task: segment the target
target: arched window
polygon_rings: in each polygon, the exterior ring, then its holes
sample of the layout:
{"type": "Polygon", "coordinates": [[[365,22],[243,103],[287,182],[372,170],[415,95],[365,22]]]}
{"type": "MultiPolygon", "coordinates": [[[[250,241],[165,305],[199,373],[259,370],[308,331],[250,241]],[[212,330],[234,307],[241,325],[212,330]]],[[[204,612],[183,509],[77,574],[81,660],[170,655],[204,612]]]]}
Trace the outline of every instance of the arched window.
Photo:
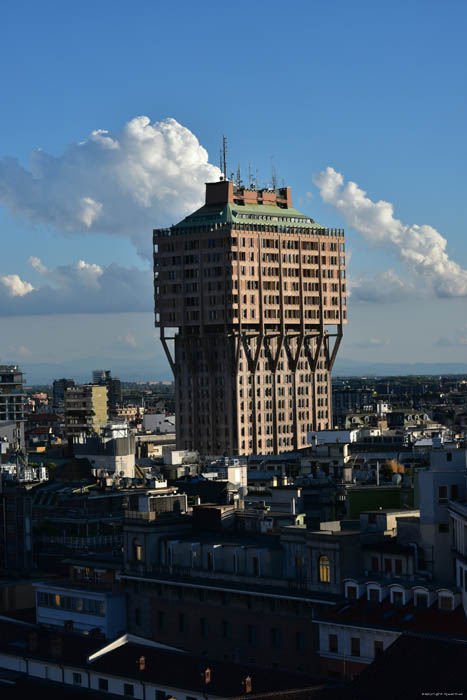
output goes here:
{"type": "Polygon", "coordinates": [[[331,579],[331,575],[330,562],[326,555],[319,556],[319,581],[322,583],[330,583],[331,579]]]}
{"type": "Polygon", "coordinates": [[[137,538],[133,538],[133,560],[138,562],[142,561],[142,546],[137,538]]]}

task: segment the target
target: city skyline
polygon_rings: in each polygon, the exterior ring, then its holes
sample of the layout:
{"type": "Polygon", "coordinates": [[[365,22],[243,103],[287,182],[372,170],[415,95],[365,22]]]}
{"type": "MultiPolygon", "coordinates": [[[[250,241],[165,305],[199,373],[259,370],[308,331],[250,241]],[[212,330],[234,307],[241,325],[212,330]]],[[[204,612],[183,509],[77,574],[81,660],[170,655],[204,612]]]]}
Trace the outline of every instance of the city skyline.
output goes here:
{"type": "Polygon", "coordinates": [[[347,229],[349,265],[349,325],[340,350],[341,372],[359,366],[362,374],[381,364],[458,365],[464,362],[467,333],[462,313],[467,292],[467,253],[462,234],[466,219],[463,128],[466,102],[458,88],[465,70],[465,57],[456,36],[465,19],[466,8],[457,2],[446,3],[442,14],[435,3],[392,3],[390,15],[362,1],[350,8],[337,2],[342,21],[336,22],[333,10],[318,3],[295,3],[294,41],[284,36],[279,16],[264,17],[258,8],[248,8],[250,27],[257,37],[265,21],[269,41],[259,38],[245,53],[243,43],[234,60],[221,59],[222,71],[213,56],[236,34],[218,5],[212,15],[179,2],[186,15],[177,53],[171,50],[169,34],[161,31],[155,48],[150,30],[169,28],[176,23],[176,8],[157,8],[144,2],[137,17],[123,6],[102,4],[88,25],[89,2],[74,11],[72,34],[68,14],[57,6],[38,9],[28,3],[28,22],[24,23],[21,3],[2,12],[10,31],[2,49],[10,69],[2,81],[5,106],[0,120],[0,229],[5,252],[0,267],[1,360],[23,364],[33,381],[53,380],[65,366],[78,375],[105,363],[130,380],[132,367],[154,369],[146,378],[170,377],[169,367],[154,341],[150,252],[152,228],[173,224],[202,203],[205,181],[216,179],[222,135],[227,135],[229,173],[241,165],[241,178],[256,177],[261,185],[270,184],[274,173],[293,187],[295,207],[332,227],[347,229]],[[19,30],[32,49],[21,61],[16,38],[19,30]],[[284,85],[288,100],[278,108],[270,98],[284,85]],[[237,84],[238,76],[253,74],[259,79],[237,84]],[[121,73],[136,77],[121,90],[121,73]],[[263,61],[263,50],[274,45],[274,55],[263,61]],[[36,29],[43,27],[48,37],[47,47],[36,29]],[[34,119],[30,118],[30,99],[34,105],[34,119]],[[85,37],[86,53],[78,51],[85,37]],[[196,39],[186,27],[196,27],[196,39]]]}

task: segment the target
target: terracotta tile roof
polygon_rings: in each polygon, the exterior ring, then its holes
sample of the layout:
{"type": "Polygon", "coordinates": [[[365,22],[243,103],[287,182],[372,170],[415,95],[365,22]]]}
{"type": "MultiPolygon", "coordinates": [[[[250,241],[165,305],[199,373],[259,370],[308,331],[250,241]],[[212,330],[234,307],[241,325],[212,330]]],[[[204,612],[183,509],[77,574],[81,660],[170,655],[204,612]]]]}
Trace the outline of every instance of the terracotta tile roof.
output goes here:
{"type": "Polygon", "coordinates": [[[271,692],[311,689],[323,686],[321,681],[308,675],[229,662],[215,661],[189,654],[157,648],[129,642],[93,661],[89,666],[96,671],[133,678],[190,691],[235,698],[245,695],[242,682],[249,675],[252,680],[252,691],[248,697],[271,692]],[[203,682],[203,673],[208,667],[211,671],[211,680],[209,684],[203,682]],[[138,671],[138,659],[145,656],[145,671],[138,671]]]}
{"type": "Polygon", "coordinates": [[[356,601],[345,601],[344,605],[334,606],[317,616],[316,621],[325,621],[345,625],[404,631],[423,632],[449,637],[454,637],[467,640],[467,620],[461,604],[454,611],[448,612],[438,609],[436,601],[431,607],[425,609],[416,607],[412,603],[399,607],[394,605],[387,599],[380,603],[373,603],[363,598],[356,601]]]}

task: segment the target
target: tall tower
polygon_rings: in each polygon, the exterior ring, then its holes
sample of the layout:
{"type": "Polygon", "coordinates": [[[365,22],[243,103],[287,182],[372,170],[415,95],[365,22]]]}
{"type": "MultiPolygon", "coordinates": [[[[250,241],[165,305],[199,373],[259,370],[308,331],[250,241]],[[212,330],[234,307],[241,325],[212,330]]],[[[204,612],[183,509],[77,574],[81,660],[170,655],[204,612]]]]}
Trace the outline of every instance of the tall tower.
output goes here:
{"type": "Polygon", "coordinates": [[[307,443],[307,431],[332,428],[331,372],[340,342],[346,317],[345,247],[343,229],[324,229],[312,219],[293,208],[290,188],[254,190],[222,180],[207,184],[205,205],[170,229],[154,229],[155,326],[160,327],[161,341],[175,377],[178,449],[198,449],[203,454],[259,454],[278,453],[304,447],[307,443]]]}

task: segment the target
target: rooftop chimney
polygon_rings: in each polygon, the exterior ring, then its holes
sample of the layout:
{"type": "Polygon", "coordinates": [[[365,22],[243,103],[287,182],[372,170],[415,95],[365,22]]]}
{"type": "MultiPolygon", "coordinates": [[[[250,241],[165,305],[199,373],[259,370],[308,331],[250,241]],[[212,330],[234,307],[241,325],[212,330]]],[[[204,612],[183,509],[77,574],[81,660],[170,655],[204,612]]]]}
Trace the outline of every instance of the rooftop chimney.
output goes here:
{"type": "Polygon", "coordinates": [[[205,684],[209,684],[211,681],[211,669],[208,667],[201,673],[201,677],[202,679],[205,684]]]}
{"type": "Polygon", "coordinates": [[[250,676],[246,676],[242,682],[242,685],[244,689],[244,692],[248,694],[252,692],[252,680],[250,676]]]}

